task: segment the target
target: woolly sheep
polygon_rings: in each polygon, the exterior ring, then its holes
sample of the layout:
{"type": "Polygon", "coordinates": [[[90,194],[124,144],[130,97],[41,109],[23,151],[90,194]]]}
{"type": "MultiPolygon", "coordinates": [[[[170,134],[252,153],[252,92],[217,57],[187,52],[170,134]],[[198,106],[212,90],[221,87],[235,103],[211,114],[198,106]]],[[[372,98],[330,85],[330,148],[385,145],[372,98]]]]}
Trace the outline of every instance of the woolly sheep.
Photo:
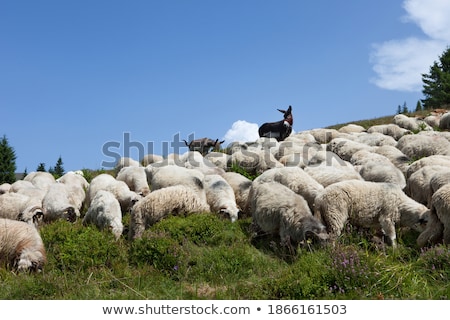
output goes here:
{"type": "Polygon", "coordinates": [[[150,184],[153,193],[156,190],[171,186],[179,185],[183,185],[190,188],[195,191],[200,199],[206,203],[206,194],[203,182],[204,176],[200,171],[196,170],[188,169],[184,167],[174,166],[166,166],[162,167],[147,167],[149,170],[151,179],[150,184]]]}
{"type": "Polygon", "coordinates": [[[161,155],[151,154],[146,154],[148,155],[144,155],[140,162],[142,166],[146,167],[147,166],[150,164],[157,162],[163,161],[164,159],[161,155]]]}
{"type": "Polygon", "coordinates": [[[96,193],[100,190],[104,190],[109,191],[114,195],[121,205],[121,209],[123,213],[128,211],[134,204],[143,197],[130,189],[125,182],[119,181],[112,176],[108,174],[103,173],[93,178],[90,183],[89,187],[86,193],[86,200],[85,202],[88,208],[89,207],[92,199],[94,198],[96,193]]]}
{"type": "Polygon", "coordinates": [[[246,177],[241,174],[234,172],[226,172],[221,176],[226,180],[233,190],[234,192],[237,206],[242,210],[244,216],[248,213],[244,210],[246,210],[247,206],[249,192],[253,181],[246,177]]]}
{"type": "Polygon", "coordinates": [[[425,157],[415,161],[409,165],[405,176],[407,180],[408,180],[411,175],[418,170],[425,166],[430,165],[438,165],[450,167],[450,156],[438,155],[433,155],[431,156],[425,157]]]}
{"type": "Polygon", "coordinates": [[[116,173],[117,172],[124,167],[133,166],[137,167],[141,166],[140,162],[129,157],[121,157],[117,162],[115,166],[116,173]]]}
{"type": "Polygon", "coordinates": [[[207,154],[204,158],[211,162],[213,164],[217,167],[225,171],[230,167],[231,159],[231,155],[221,152],[216,152],[212,151],[207,154]]]}
{"type": "Polygon", "coordinates": [[[376,153],[384,156],[390,160],[392,164],[396,167],[406,176],[406,173],[409,167],[410,162],[411,162],[410,158],[405,155],[405,154],[395,147],[393,146],[388,145],[384,145],[379,147],[378,147],[373,151],[376,153]]]}
{"type": "Polygon", "coordinates": [[[409,135],[405,136],[398,140],[396,147],[408,157],[413,157],[417,158],[426,157],[433,155],[450,155],[450,142],[445,138],[439,135],[433,135],[417,134],[415,135],[409,135]]]}
{"type": "MultiPolygon", "coordinates": [[[[284,167],[282,168],[275,168],[267,170],[255,179],[251,185],[255,186],[258,184],[269,182],[277,182],[287,187],[304,198],[307,202],[311,210],[313,209],[315,197],[316,197],[318,193],[324,189],[324,187],[301,168],[297,167],[284,167]]],[[[250,191],[250,195],[253,191],[253,186],[250,191]]]]}
{"type": "Polygon", "coordinates": [[[111,231],[117,240],[120,237],[123,231],[122,217],[122,213],[119,201],[116,198],[111,192],[104,190],[99,190],[95,195],[83,219],[83,224],[92,224],[96,225],[99,229],[103,229],[107,228],[111,230],[111,231]]]}
{"type": "Polygon", "coordinates": [[[217,167],[213,162],[203,156],[200,152],[196,151],[188,151],[180,156],[181,165],[189,169],[193,169],[197,170],[201,172],[205,175],[214,174],[221,174],[225,173],[225,169],[217,167]]]}
{"type": "Polygon", "coordinates": [[[80,211],[84,204],[86,196],[86,191],[89,186],[89,184],[82,174],[77,173],[73,171],[69,171],[55,181],[65,184],[76,208],[80,211]]]}
{"type": "Polygon", "coordinates": [[[428,130],[432,130],[432,129],[429,125],[422,121],[418,119],[413,117],[409,117],[403,114],[398,114],[394,116],[393,120],[394,124],[396,124],[402,128],[412,131],[428,130]]]}
{"type": "Polygon", "coordinates": [[[330,166],[325,163],[318,166],[309,166],[304,168],[304,171],[324,187],[326,187],[334,183],[347,180],[363,180],[360,174],[355,170],[353,166],[330,166]]]}
{"type": "Polygon", "coordinates": [[[442,130],[449,130],[450,128],[450,112],[447,112],[442,115],[439,122],[439,129],[442,130]]]}
{"type": "Polygon", "coordinates": [[[414,200],[427,206],[429,206],[428,200],[431,200],[432,193],[431,186],[431,180],[433,176],[438,175],[445,172],[449,172],[450,168],[448,167],[437,165],[431,165],[429,166],[425,166],[421,168],[412,174],[408,179],[407,184],[405,189],[405,193],[414,200]]]}
{"type": "Polygon", "coordinates": [[[54,184],[56,182],[55,179],[52,174],[51,174],[47,172],[42,172],[38,171],[36,172],[31,172],[22,180],[31,182],[34,186],[38,188],[47,192],[50,186],[54,184]]]}
{"type": "Polygon", "coordinates": [[[450,184],[446,184],[439,189],[433,194],[431,202],[431,212],[430,219],[427,224],[425,230],[421,233],[417,239],[417,243],[419,247],[423,247],[427,245],[431,245],[439,243],[443,241],[444,244],[450,244],[450,184]]]}
{"type": "Polygon", "coordinates": [[[402,128],[396,124],[382,124],[380,125],[375,125],[368,128],[367,133],[380,133],[389,136],[393,137],[395,140],[399,140],[402,136],[413,133],[409,130],[404,128],[402,128]]]}
{"type": "Polygon", "coordinates": [[[170,215],[184,215],[194,213],[208,212],[210,210],[209,206],[204,200],[199,197],[197,192],[188,187],[181,185],[175,185],[153,191],[133,206],[131,213],[130,227],[129,232],[129,239],[132,240],[142,237],[144,230],[164,218],[170,215]]]}
{"type": "Polygon", "coordinates": [[[324,150],[321,150],[316,152],[316,153],[313,157],[308,160],[307,166],[311,167],[312,166],[324,165],[329,166],[334,166],[338,167],[347,166],[352,168],[353,170],[353,165],[348,161],[341,159],[338,155],[333,152],[324,150]]]}
{"type": "Polygon", "coordinates": [[[46,251],[41,237],[36,228],[24,222],[0,218],[0,262],[7,266],[18,270],[19,271],[40,271],[46,262],[46,251]]]}
{"type": "Polygon", "coordinates": [[[73,199],[69,189],[65,184],[61,183],[54,183],[48,190],[42,202],[43,210],[44,208],[44,222],[48,223],[54,221],[58,219],[63,219],[68,221],[73,222],[80,217],[80,212],[74,199],[73,199]]]}
{"type": "Polygon", "coordinates": [[[350,180],[333,184],[325,188],[323,192],[316,198],[314,215],[323,221],[326,226],[332,240],[335,241],[341,234],[347,221],[353,225],[366,228],[375,227],[380,229],[387,238],[386,242],[392,246],[396,246],[396,226],[417,228],[419,224],[427,220],[429,213],[427,207],[417,202],[410,198],[395,184],[371,182],[365,181],[350,180]]]}
{"type": "Polygon", "coordinates": [[[145,197],[149,192],[150,194],[150,189],[148,185],[146,172],[144,167],[124,167],[117,173],[116,180],[125,182],[131,191],[133,191],[145,197]]]}
{"type": "Polygon", "coordinates": [[[358,142],[343,138],[334,138],[327,146],[327,150],[335,153],[342,159],[346,161],[350,160],[352,155],[358,151],[361,150],[373,151],[375,147],[369,146],[363,143],[358,142]]]}
{"type": "Polygon", "coordinates": [[[392,137],[381,133],[373,132],[375,133],[363,134],[359,135],[356,140],[358,142],[366,144],[370,146],[381,146],[386,145],[395,146],[397,145],[397,141],[392,137]]]}
{"type": "Polygon", "coordinates": [[[4,183],[0,185],[0,195],[5,193],[9,192],[9,191],[11,188],[11,184],[7,183],[4,183]]]}
{"type": "Polygon", "coordinates": [[[385,182],[397,184],[401,189],[405,188],[406,184],[406,180],[403,172],[399,169],[386,157],[377,153],[369,152],[365,150],[360,150],[353,155],[350,161],[355,167],[363,179],[367,181],[380,182],[385,182]]]}
{"type": "Polygon", "coordinates": [[[431,196],[439,189],[443,186],[449,183],[450,183],[450,168],[446,167],[446,170],[442,172],[437,173],[431,176],[430,183],[430,191],[428,203],[431,204],[431,196]]]}
{"type": "Polygon", "coordinates": [[[43,211],[42,204],[40,200],[35,198],[31,198],[25,195],[17,193],[7,193],[0,195],[0,217],[15,220],[20,220],[32,225],[37,226],[42,219],[43,215],[43,211]]]}
{"type": "Polygon", "coordinates": [[[214,174],[205,176],[204,181],[207,202],[212,212],[215,212],[228,217],[232,223],[236,221],[241,213],[237,205],[235,195],[233,189],[223,177],[219,175],[214,174]]]}
{"type": "Polygon", "coordinates": [[[338,130],[334,129],[316,128],[318,129],[313,129],[306,132],[310,134],[314,137],[314,139],[320,144],[327,144],[332,140],[340,136],[341,134],[338,130]]]}
{"type": "Polygon", "coordinates": [[[306,200],[301,196],[297,194],[287,187],[276,182],[264,182],[256,185],[249,199],[249,206],[252,217],[253,223],[257,228],[266,233],[280,235],[281,245],[287,245],[291,244],[295,247],[301,242],[308,239],[313,239],[322,242],[326,241],[328,237],[325,230],[325,226],[313,216],[306,200]]]}
{"type": "Polygon", "coordinates": [[[348,124],[338,129],[339,132],[344,133],[358,133],[365,132],[366,130],[363,126],[355,124],[348,124]]]}
{"type": "Polygon", "coordinates": [[[268,151],[255,148],[249,148],[246,150],[242,150],[233,152],[231,156],[231,164],[236,165],[244,169],[251,174],[255,175],[260,174],[265,171],[271,168],[282,167],[284,166],[268,151]]]}

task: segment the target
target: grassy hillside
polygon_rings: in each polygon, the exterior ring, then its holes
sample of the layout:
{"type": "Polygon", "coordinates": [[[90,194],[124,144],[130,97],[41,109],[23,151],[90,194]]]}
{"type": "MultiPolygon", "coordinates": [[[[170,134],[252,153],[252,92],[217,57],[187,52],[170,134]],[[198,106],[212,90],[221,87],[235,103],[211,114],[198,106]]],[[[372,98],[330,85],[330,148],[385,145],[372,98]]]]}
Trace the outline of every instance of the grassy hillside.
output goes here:
{"type": "MultiPolygon", "coordinates": [[[[418,234],[410,230],[398,230],[398,248],[394,250],[371,240],[372,236],[365,230],[354,229],[349,226],[336,247],[317,248],[308,243],[293,252],[279,247],[279,238],[268,236],[254,237],[251,228],[251,218],[242,219],[232,223],[210,213],[201,213],[183,217],[172,217],[161,221],[145,232],[144,238],[130,243],[126,237],[130,214],[125,215],[123,219],[125,227],[124,236],[117,241],[109,232],[82,225],[80,221],[72,224],[62,220],[42,227],[41,232],[47,251],[48,262],[40,274],[17,274],[0,267],[0,299],[240,299],[450,299],[450,253],[448,247],[440,246],[421,250],[416,247],[415,240],[418,234]]],[[[376,119],[352,122],[367,127],[376,124],[391,123],[393,115],[376,119]]],[[[89,179],[101,172],[85,171],[89,179]]],[[[338,128],[346,124],[332,126],[338,128]]]]}

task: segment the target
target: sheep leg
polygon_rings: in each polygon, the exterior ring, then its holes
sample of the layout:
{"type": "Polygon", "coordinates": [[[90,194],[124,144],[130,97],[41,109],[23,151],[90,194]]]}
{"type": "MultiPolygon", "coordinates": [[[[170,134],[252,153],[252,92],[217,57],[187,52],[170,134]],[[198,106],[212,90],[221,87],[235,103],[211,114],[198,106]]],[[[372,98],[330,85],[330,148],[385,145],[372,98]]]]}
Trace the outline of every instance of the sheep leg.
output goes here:
{"type": "Polygon", "coordinates": [[[381,218],[379,222],[380,222],[381,228],[384,235],[385,235],[387,244],[390,245],[395,248],[396,246],[396,236],[395,225],[390,219],[386,218],[381,218]]]}

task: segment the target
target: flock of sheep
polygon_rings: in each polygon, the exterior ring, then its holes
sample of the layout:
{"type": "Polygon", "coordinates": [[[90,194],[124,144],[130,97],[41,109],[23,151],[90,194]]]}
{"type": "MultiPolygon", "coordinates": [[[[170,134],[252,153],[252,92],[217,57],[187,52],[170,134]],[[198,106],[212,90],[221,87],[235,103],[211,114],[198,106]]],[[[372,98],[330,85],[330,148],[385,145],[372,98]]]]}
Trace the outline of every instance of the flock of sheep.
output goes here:
{"type": "Polygon", "coordinates": [[[283,245],[295,246],[307,240],[325,244],[338,241],[347,224],[379,231],[388,245],[396,246],[396,229],[402,226],[420,231],[417,241],[419,247],[450,242],[450,133],[444,130],[432,130],[437,127],[448,130],[450,112],[420,119],[399,115],[395,116],[391,124],[373,126],[368,129],[352,124],[338,129],[315,129],[292,134],[282,142],[272,138],[261,138],[254,142],[233,143],[221,152],[214,151],[208,152],[188,151],[182,155],[172,154],[165,158],[158,155],[148,155],[139,161],[123,157],[117,165],[115,176],[106,173],[96,176],[88,183],[81,171],[67,173],[57,180],[47,172],[33,172],[12,184],[0,184],[0,261],[9,267],[21,270],[40,270],[46,262],[46,251],[39,233],[40,226],[61,219],[72,222],[82,218],[83,224],[93,224],[102,229],[110,230],[116,238],[125,237],[132,241],[141,237],[147,228],[170,215],[182,215],[210,212],[220,215],[234,222],[238,219],[251,217],[255,233],[278,234],[283,245]],[[231,170],[236,165],[257,177],[253,180],[231,170]],[[124,235],[123,214],[130,214],[129,233],[124,235]]]}

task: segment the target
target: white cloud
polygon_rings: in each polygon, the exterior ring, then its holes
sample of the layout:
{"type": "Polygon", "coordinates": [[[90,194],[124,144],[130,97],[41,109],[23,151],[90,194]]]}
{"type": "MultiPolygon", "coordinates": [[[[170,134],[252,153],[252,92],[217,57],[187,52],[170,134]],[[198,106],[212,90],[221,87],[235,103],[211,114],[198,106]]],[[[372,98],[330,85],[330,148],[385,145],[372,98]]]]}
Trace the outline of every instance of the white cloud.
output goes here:
{"type": "Polygon", "coordinates": [[[416,37],[411,37],[404,39],[387,41],[383,43],[373,45],[374,50],[371,54],[370,60],[377,77],[370,80],[381,88],[386,89],[404,91],[421,91],[422,85],[422,73],[429,73],[429,67],[436,61],[443,52],[450,41],[450,2],[447,0],[405,0],[403,6],[407,13],[403,20],[406,22],[413,22],[419,26],[427,37],[426,39],[420,39],[416,37]]]}
{"type": "Polygon", "coordinates": [[[258,130],[259,126],[255,123],[250,123],[244,120],[238,120],[233,123],[231,128],[227,131],[224,137],[227,144],[236,141],[241,142],[256,141],[259,137],[258,130]]]}

